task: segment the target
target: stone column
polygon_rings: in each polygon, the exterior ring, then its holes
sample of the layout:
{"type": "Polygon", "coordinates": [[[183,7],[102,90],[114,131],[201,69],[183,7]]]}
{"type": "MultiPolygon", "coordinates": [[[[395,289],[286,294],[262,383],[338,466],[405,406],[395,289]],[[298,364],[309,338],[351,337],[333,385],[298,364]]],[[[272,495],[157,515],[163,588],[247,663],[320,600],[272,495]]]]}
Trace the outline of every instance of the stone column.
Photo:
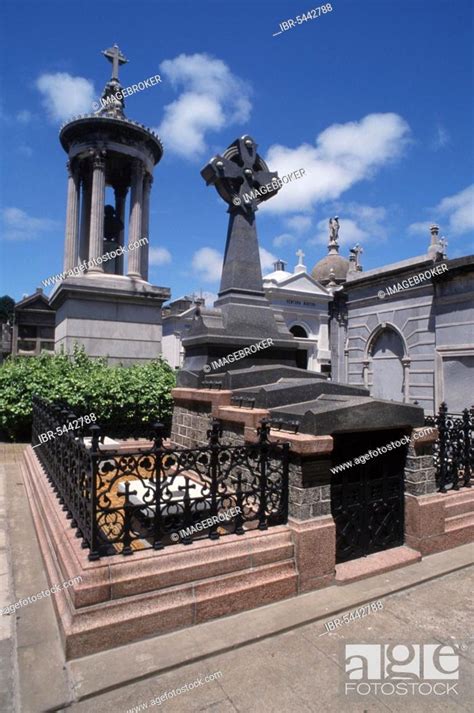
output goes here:
{"type": "Polygon", "coordinates": [[[91,179],[88,173],[82,178],[81,218],[80,221],[80,234],[79,257],[79,262],[87,262],[89,254],[89,238],[90,222],[91,200],[91,179]]]}
{"type": "MultiPolygon", "coordinates": [[[[150,198],[151,189],[153,181],[153,177],[149,173],[145,173],[143,184],[143,203],[142,218],[141,235],[140,237],[149,239],[149,220],[150,198]]],[[[148,281],[149,267],[149,243],[147,243],[142,245],[140,249],[141,253],[141,273],[142,279],[148,281]]]]}
{"type": "Polygon", "coordinates": [[[130,249],[133,243],[141,238],[142,211],[143,197],[143,179],[144,167],[141,161],[137,160],[133,163],[132,174],[132,179],[128,241],[129,250],[128,257],[128,268],[127,273],[129,277],[141,278],[141,248],[134,248],[130,249]]]}
{"type": "MultiPolygon", "coordinates": [[[[93,159],[92,190],[90,224],[89,260],[93,260],[101,257],[103,253],[103,235],[104,215],[105,193],[105,163],[104,156],[105,152],[95,153],[93,159]]],[[[103,273],[103,268],[101,264],[92,264],[87,272],[92,273],[103,273]]]]}
{"type": "Polygon", "coordinates": [[[72,167],[68,160],[67,165],[68,175],[67,204],[65,238],[64,263],[63,267],[64,271],[71,270],[77,263],[78,250],[79,208],[79,180],[76,167],[72,167]]]}
{"type": "Polygon", "coordinates": [[[409,378],[410,372],[410,365],[411,361],[409,357],[402,358],[403,372],[403,382],[404,402],[409,404],[410,400],[410,382],[409,378]]]}
{"type": "MultiPolygon", "coordinates": [[[[121,187],[123,186],[114,188],[115,198],[115,204],[116,216],[121,220],[123,225],[125,226],[125,216],[126,198],[128,190],[127,187],[121,187]]],[[[122,254],[116,257],[116,267],[115,274],[124,275],[124,256],[122,254]]],[[[119,235],[118,242],[118,246],[124,247],[125,228],[122,228],[119,235]]]]}

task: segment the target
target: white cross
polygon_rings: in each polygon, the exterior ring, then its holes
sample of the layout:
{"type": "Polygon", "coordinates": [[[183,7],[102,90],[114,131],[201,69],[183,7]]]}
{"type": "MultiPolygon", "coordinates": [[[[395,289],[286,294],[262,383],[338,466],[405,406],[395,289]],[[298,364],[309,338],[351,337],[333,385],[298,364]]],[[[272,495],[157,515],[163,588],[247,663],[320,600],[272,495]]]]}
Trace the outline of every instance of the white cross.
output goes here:
{"type": "Polygon", "coordinates": [[[303,265],[303,258],[305,257],[305,253],[300,249],[299,248],[296,252],[296,256],[298,257],[298,265],[303,265]]]}

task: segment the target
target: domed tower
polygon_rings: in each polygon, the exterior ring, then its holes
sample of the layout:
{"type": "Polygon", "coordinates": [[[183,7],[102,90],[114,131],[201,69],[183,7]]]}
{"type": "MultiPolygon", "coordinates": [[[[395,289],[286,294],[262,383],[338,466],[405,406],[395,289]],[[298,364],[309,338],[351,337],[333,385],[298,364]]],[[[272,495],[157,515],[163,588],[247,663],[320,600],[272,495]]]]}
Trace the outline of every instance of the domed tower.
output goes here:
{"type": "Polygon", "coordinates": [[[339,220],[337,216],[329,220],[329,230],[328,255],[316,263],[311,273],[312,277],[325,286],[329,284],[331,281],[338,285],[345,282],[350,265],[349,260],[339,255],[338,232],[339,234],[339,220]]]}
{"type": "Polygon", "coordinates": [[[68,178],[64,262],[65,277],[52,294],[51,303],[56,312],[56,349],[63,345],[69,352],[75,342],[83,343],[90,356],[109,356],[111,361],[129,363],[155,358],[161,353],[161,304],[171,296],[168,288],[152,286],[148,281],[148,266],[150,194],[153,181],[153,170],[163,156],[163,147],[159,138],[153,131],[125,116],[123,90],[119,80],[119,67],[128,61],[115,45],[102,53],[112,64],[112,76],[106,84],[96,112],[76,117],[61,127],[60,143],[68,155],[68,178]],[[111,197],[106,206],[106,193],[111,197]]]}

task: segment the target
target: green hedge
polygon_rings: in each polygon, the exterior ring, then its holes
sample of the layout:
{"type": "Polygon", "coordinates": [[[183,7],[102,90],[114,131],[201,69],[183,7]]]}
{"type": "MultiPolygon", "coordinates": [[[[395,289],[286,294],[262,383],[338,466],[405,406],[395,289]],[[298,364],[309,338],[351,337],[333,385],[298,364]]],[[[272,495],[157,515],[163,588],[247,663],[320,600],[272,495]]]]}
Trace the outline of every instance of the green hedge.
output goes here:
{"type": "Polygon", "coordinates": [[[77,414],[95,413],[100,424],[119,422],[123,427],[152,423],[159,419],[169,424],[172,408],[171,390],[175,385],[175,373],[167,363],[160,359],[146,364],[127,367],[107,365],[106,359],[95,359],[88,357],[82,347],[76,346],[72,355],[60,354],[32,357],[8,358],[0,367],[0,438],[7,440],[29,440],[31,432],[32,412],[32,396],[37,395],[49,401],[66,401],[77,414]]]}

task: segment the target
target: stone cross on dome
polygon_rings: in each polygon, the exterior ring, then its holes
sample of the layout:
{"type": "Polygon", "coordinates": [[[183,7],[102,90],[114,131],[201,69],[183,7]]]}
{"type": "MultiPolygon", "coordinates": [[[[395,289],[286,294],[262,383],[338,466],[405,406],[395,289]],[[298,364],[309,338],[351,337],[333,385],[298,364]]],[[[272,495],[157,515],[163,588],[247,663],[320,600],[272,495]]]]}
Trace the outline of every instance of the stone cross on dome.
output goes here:
{"type": "Polygon", "coordinates": [[[111,79],[119,80],[119,66],[128,62],[129,61],[123,54],[116,43],[112,48],[102,51],[102,53],[112,64],[112,74],[111,79]]]}
{"type": "Polygon", "coordinates": [[[296,252],[296,256],[298,257],[298,265],[303,265],[303,258],[305,257],[305,253],[300,249],[299,248],[296,252]]]}

